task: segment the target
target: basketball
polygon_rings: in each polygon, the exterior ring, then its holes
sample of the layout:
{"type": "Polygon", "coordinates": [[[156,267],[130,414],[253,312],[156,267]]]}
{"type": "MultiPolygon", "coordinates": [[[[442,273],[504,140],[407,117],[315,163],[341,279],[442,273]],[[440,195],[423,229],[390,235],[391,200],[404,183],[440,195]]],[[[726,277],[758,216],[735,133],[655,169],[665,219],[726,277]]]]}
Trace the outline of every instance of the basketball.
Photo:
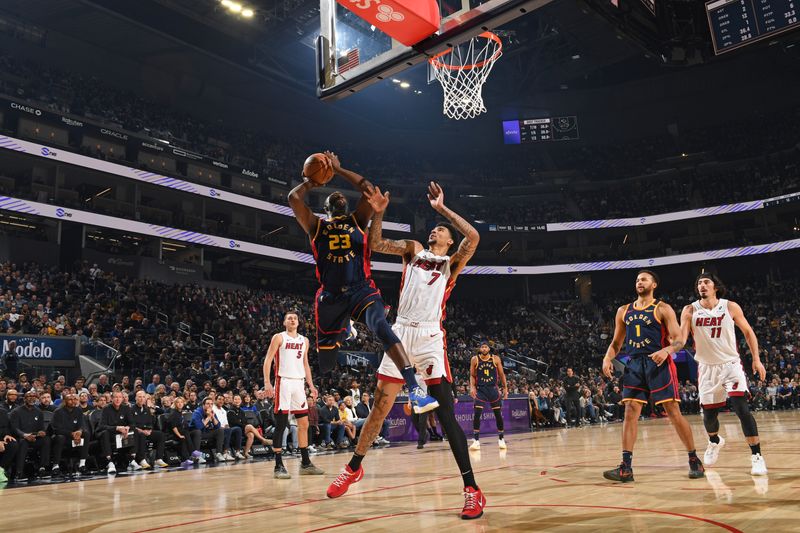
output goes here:
{"type": "Polygon", "coordinates": [[[405,403],[403,407],[404,412],[407,416],[411,416],[412,415],[412,411],[411,406],[409,403],[405,403]]]}
{"type": "Polygon", "coordinates": [[[322,153],[314,153],[305,160],[303,167],[303,176],[320,185],[324,185],[332,179],[334,174],[333,169],[326,155],[322,153]]]}

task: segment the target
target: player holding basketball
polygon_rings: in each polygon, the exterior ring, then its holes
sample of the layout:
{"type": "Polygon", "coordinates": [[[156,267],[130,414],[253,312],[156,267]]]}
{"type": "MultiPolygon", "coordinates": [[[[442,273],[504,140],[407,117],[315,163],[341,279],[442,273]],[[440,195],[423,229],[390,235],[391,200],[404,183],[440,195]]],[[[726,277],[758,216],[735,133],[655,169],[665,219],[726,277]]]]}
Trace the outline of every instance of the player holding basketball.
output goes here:
{"type": "Polygon", "coordinates": [[[275,430],[273,440],[273,450],[275,454],[274,478],[287,479],[291,478],[282,461],[282,449],[280,445],[284,431],[287,427],[290,413],[297,419],[299,448],[301,453],[300,475],[322,475],[324,471],[315,466],[309,459],[308,446],[308,410],[316,406],[306,404],[304,381],[308,384],[312,400],[316,402],[318,392],[313,383],[308,357],[309,342],[306,337],[298,333],[299,315],[292,310],[285,314],[284,323],[285,331],[273,335],[263,366],[265,394],[271,399],[274,395],[275,430]],[[273,389],[270,371],[275,360],[275,384],[273,389]]]}
{"type": "Polygon", "coordinates": [[[470,365],[470,387],[469,394],[474,399],[473,430],[473,441],[470,446],[470,450],[480,450],[480,427],[484,404],[489,404],[494,413],[499,436],[498,447],[505,450],[507,446],[504,440],[504,423],[501,411],[501,401],[508,398],[508,391],[505,374],[499,356],[490,354],[491,349],[488,342],[483,341],[479,348],[479,354],[472,357],[470,365]],[[498,378],[503,390],[502,397],[498,384],[498,378]]]}
{"type": "MultiPolygon", "coordinates": [[[[465,502],[461,515],[462,519],[473,519],[482,516],[486,500],[475,481],[470,461],[466,438],[455,417],[450,368],[446,353],[446,333],[442,326],[446,302],[454,287],[456,279],[474,253],[480,238],[478,233],[468,222],[445,206],[443,190],[431,181],[428,190],[428,198],[432,207],[451,223],[437,224],[429,235],[427,248],[415,240],[390,240],[382,237],[382,220],[389,201],[389,193],[382,194],[379,188],[365,194],[375,212],[370,230],[370,244],[375,251],[403,257],[403,274],[396,322],[393,329],[407,347],[417,370],[425,380],[430,395],[439,402],[438,415],[463,478],[465,502]],[[465,236],[455,251],[457,236],[456,230],[465,236]]],[[[362,436],[350,463],[328,489],[328,497],[342,496],[352,483],[359,481],[365,473],[360,463],[378,432],[404,382],[401,375],[386,354],[379,367],[375,404],[362,430],[362,436]]]]}
{"type": "Polygon", "coordinates": [[[700,402],[703,408],[704,425],[709,436],[709,443],[703,459],[708,467],[717,462],[720,451],[726,440],[719,435],[719,411],[729,398],[731,407],[737,415],[747,442],[751,450],[751,475],[767,475],[767,467],[761,453],[757,424],[749,408],[746,396],[748,391],[747,380],[736,344],[735,326],[739,328],[743,334],[753,357],[752,370],[763,381],[766,377],[766,370],[760,359],[758,340],[739,305],[732,301],[725,299],[726,289],[719,277],[712,273],[702,273],[696,278],[695,291],[699,299],[683,309],[681,317],[682,341],[686,342],[690,333],[694,340],[698,365],[698,379],[700,402]]]}
{"type": "Polygon", "coordinates": [[[385,309],[380,292],[371,278],[370,263],[370,251],[365,230],[373,211],[365,196],[373,191],[373,185],[359,174],[342,168],[336,154],[325,151],[325,160],[334,172],[342,176],[363,194],[355,211],[349,214],[347,200],[341,192],[335,191],[328,196],[324,205],[327,217],[323,220],[314,215],[305,200],[308,191],[320,185],[307,178],[289,193],[288,200],[298,222],[310,237],[314,257],[316,261],[316,274],[320,285],[315,298],[315,314],[317,333],[317,347],[321,372],[329,372],[334,368],[339,348],[348,335],[351,320],[363,321],[383,343],[384,349],[399,370],[409,388],[414,411],[418,413],[427,412],[438,407],[438,403],[416,384],[415,371],[400,340],[392,330],[385,317],[385,309]]]}
{"type": "Polygon", "coordinates": [[[637,274],[636,285],[637,299],[632,303],[620,307],[616,312],[614,336],[603,361],[602,370],[607,377],[613,378],[613,360],[625,345],[626,353],[631,356],[623,376],[623,401],[625,405],[622,439],[622,463],[615,469],[604,472],[604,478],[614,481],[629,482],[634,481],[632,466],[633,448],[637,437],[638,421],[642,408],[650,397],[656,405],[662,405],[682,442],[688,451],[689,461],[689,479],[704,478],[704,468],[697,455],[690,426],[680,412],[677,372],[671,356],[684,346],[676,315],[671,306],[655,299],[654,293],[659,283],[658,275],[649,270],[642,270],[637,274]]]}

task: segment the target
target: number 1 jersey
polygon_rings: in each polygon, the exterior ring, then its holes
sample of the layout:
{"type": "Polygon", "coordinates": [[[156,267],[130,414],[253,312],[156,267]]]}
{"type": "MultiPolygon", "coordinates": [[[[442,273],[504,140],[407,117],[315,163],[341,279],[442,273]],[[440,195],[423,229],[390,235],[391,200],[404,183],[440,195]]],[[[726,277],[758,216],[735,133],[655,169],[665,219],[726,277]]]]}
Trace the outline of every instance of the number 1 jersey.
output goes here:
{"type": "Polygon", "coordinates": [[[359,226],[356,221],[355,216],[351,214],[327,220],[320,219],[316,232],[311,241],[313,253],[316,263],[316,271],[317,279],[326,290],[334,290],[354,285],[371,278],[370,263],[370,252],[366,233],[359,226]]]}

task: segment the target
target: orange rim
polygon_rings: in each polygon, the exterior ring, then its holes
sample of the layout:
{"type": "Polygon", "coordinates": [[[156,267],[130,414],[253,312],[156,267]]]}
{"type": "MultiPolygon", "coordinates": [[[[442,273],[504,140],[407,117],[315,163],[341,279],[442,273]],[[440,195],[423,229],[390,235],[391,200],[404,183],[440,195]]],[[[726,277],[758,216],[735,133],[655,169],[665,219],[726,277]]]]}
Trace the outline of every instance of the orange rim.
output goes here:
{"type": "Polygon", "coordinates": [[[489,58],[477,63],[460,66],[448,65],[438,60],[442,57],[453,52],[453,48],[450,48],[433,56],[429,59],[429,63],[436,67],[451,70],[468,70],[476,68],[480,68],[484,66],[488,63],[496,61],[502,52],[502,42],[496,34],[487,31],[480,34],[477,36],[496,42],[498,46],[494,54],[489,58]]]}

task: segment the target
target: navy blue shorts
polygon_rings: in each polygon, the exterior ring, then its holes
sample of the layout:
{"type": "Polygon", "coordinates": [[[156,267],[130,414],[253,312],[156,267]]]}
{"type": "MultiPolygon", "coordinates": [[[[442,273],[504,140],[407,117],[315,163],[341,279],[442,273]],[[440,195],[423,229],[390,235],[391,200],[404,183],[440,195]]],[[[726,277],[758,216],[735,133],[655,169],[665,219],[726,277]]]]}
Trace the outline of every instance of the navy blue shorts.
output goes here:
{"type": "Polygon", "coordinates": [[[489,403],[492,408],[500,407],[501,403],[501,395],[499,389],[496,387],[478,387],[476,390],[476,404],[479,402],[489,403]]]}
{"type": "Polygon", "coordinates": [[[647,403],[649,397],[656,404],[672,401],[680,402],[678,390],[679,386],[677,370],[674,362],[670,356],[660,367],[648,356],[633,356],[625,368],[622,380],[623,386],[623,401],[634,401],[642,403],[647,403]]]}
{"type": "Polygon", "coordinates": [[[356,285],[340,289],[336,291],[328,291],[321,287],[317,292],[315,302],[315,317],[317,336],[317,349],[320,354],[327,352],[335,355],[341,345],[348,336],[350,327],[350,320],[358,321],[366,308],[372,305],[379,306],[382,313],[384,306],[381,293],[372,280],[366,280],[356,285]]]}

